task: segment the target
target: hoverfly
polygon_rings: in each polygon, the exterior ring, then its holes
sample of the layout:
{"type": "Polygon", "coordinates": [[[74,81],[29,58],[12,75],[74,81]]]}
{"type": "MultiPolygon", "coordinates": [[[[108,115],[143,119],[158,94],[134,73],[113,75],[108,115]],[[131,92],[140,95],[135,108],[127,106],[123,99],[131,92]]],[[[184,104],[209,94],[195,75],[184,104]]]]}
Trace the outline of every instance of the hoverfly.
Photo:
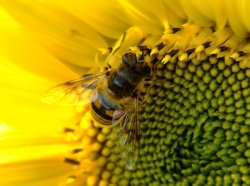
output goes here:
{"type": "Polygon", "coordinates": [[[96,74],[92,74],[84,75],[82,78],[66,82],[53,87],[47,91],[43,97],[43,101],[48,103],[65,104],[85,104],[89,103],[92,116],[97,122],[104,126],[112,126],[115,133],[116,142],[119,148],[122,158],[124,159],[128,169],[132,169],[135,165],[139,154],[139,150],[140,130],[138,116],[140,88],[143,81],[147,78],[151,78],[152,70],[151,65],[144,60],[150,56],[151,49],[150,49],[145,46],[139,46],[138,48],[139,52],[128,51],[121,56],[120,61],[116,61],[119,65],[115,68],[108,64],[104,69],[104,71],[96,74]]]}

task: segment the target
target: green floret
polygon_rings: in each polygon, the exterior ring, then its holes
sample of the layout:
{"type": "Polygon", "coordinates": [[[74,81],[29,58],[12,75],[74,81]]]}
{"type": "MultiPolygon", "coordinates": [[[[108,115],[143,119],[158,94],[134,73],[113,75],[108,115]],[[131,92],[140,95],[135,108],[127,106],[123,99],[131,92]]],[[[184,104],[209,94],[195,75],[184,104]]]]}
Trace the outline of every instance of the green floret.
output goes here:
{"type": "MultiPolygon", "coordinates": [[[[177,60],[181,52],[171,56],[167,64],[159,63],[154,78],[161,81],[153,83],[149,90],[144,87],[141,91],[147,95],[144,103],[139,105],[140,144],[138,160],[133,170],[128,170],[121,154],[123,149],[118,149],[112,129],[104,129],[90,130],[86,133],[90,138],[95,152],[92,158],[100,168],[87,181],[87,185],[97,185],[98,179],[101,184],[128,186],[163,186],[176,185],[182,186],[195,185],[199,186],[208,185],[221,185],[225,186],[236,185],[250,185],[250,78],[250,69],[242,65],[242,63],[229,57],[231,50],[224,46],[225,51],[220,52],[224,47],[219,45],[216,51],[220,53],[209,54],[209,47],[191,57],[186,51],[187,58],[185,62],[177,60]]],[[[164,55],[157,58],[158,62],[162,62],[164,55]]]]}
{"type": "MultiPolygon", "coordinates": [[[[163,143],[146,144],[142,139],[141,147],[147,159],[142,158],[139,164],[147,163],[150,170],[143,169],[143,166],[138,166],[138,174],[151,178],[151,185],[219,185],[248,184],[248,179],[250,170],[249,165],[250,151],[246,144],[247,140],[250,140],[249,134],[250,130],[250,116],[249,112],[250,108],[246,103],[250,103],[249,92],[249,80],[247,79],[250,73],[247,69],[241,69],[239,65],[231,60],[225,63],[222,58],[213,63],[209,61],[199,62],[196,59],[186,63],[187,68],[180,68],[178,64],[168,63],[162,70],[167,78],[163,87],[159,87],[161,95],[151,98],[155,100],[163,98],[165,93],[166,100],[163,111],[151,110],[147,109],[150,104],[144,106],[142,112],[149,112],[143,116],[149,115],[153,112],[160,113],[154,116],[155,119],[161,118],[161,113],[164,113],[164,119],[152,128],[146,125],[151,125],[146,117],[142,117],[141,124],[143,129],[142,134],[145,139],[152,135],[159,138],[163,143]],[[161,132],[154,134],[153,130],[160,130],[161,132]]],[[[134,182],[139,186],[149,182],[138,181],[139,175],[134,182]]]]}

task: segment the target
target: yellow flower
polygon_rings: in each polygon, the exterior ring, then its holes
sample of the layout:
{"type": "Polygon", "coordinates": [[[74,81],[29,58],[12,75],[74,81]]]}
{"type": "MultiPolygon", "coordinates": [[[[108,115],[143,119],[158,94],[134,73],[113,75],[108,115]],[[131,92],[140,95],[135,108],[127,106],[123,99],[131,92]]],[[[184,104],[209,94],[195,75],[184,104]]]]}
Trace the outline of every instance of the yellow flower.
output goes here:
{"type": "Polygon", "coordinates": [[[0,184],[5,186],[40,185],[143,185],[250,185],[250,146],[249,142],[250,120],[250,95],[249,84],[250,72],[248,35],[250,30],[249,12],[250,4],[245,0],[166,1],[112,0],[107,2],[96,0],[88,2],[76,0],[72,1],[60,0],[49,1],[29,0],[1,0],[0,5],[0,43],[1,100],[0,128],[1,140],[0,161],[1,165],[0,172],[1,177],[0,184]],[[147,95],[147,99],[140,113],[141,133],[139,161],[132,171],[127,169],[115,144],[111,128],[99,127],[84,107],[46,105],[39,100],[45,89],[57,83],[77,78],[99,64],[104,65],[106,56],[100,53],[106,53],[109,47],[121,45],[120,53],[128,49],[135,50],[138,44],[147,46],[151,49],[151,55],[156,57],[159,63],[156,72],[157,79],[163,83],[155,82],[147,95]],[[121,40],[123,32],[127,32],[125,39],[121,40]]]}

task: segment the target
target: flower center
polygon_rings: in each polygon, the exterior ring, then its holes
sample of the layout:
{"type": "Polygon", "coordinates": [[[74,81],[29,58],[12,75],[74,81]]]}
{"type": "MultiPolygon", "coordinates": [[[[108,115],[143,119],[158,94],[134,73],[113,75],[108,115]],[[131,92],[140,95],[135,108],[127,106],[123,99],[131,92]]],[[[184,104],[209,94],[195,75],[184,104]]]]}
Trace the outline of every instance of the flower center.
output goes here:
{"type": "MultiPolygon", "coordinates": [[[[248,47],[245,40],[235,37],[229,29],[216,32],[208,28],[200,28],[190,25],[178,29],[174,29],[169,33],[165,33],[154,45],[150,35],[141,45],[153,46],[152,51],[160,62],[156,68],[156,79],[146,96],[146,100],[141,109],[139,118],[141,131],[140,148],[140,153],[136,168],[132,172],[127,170],[113,139],[111,129],[95,127],[92,123],[89,128],[82,129],[85,122],[84,118],[78,128],[82,133],[77,135],[83,141],[88,139],[87,145],[92,151],[87,157],[97,164],[96,168],[86,180],[87,185],[118,185],[167,185],[175,184],[186,185],[212,185],[219,184],[230,185],[236,182],[240,184],[249,183],[250,135],[250,76],[248,47]]],[[[141,90],[146,93],[146,89],[141,90]]]]}

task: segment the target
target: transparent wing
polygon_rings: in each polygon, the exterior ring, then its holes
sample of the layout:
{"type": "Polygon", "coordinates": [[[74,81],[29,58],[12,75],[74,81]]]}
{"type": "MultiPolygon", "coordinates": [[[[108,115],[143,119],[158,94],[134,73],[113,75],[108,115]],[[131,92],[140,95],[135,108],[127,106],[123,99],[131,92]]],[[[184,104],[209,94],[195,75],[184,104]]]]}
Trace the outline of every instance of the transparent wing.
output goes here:
{"type": "Polygon", "coordinates": [[[134,168],[139,156],[139,145],[140,131],[138,117],[138,98],[134,99],[136,100],[131,100],[130,104],[132,104],[128,110],[126,110],[122,111],[118,110],[114,112],[112,124],[115,135],[117,145],[120,151],[122,158],[124,159],[128,169],[132,170],[134,168]]]}
{"type": "Polygon", "coordinates": [[[63,83],[55,86],[45,92],[42,98],[42,101],[46,103],[53,104],[67,105],[82,104],[86,104],[93,101],[97,99],[97,95],[96,88],[100,82],[101,81],[105,78],[105,72],[101,72],[103,73],[86,75],[85,76],[79,79],[74,80],[66,82],[63,83]]]}

